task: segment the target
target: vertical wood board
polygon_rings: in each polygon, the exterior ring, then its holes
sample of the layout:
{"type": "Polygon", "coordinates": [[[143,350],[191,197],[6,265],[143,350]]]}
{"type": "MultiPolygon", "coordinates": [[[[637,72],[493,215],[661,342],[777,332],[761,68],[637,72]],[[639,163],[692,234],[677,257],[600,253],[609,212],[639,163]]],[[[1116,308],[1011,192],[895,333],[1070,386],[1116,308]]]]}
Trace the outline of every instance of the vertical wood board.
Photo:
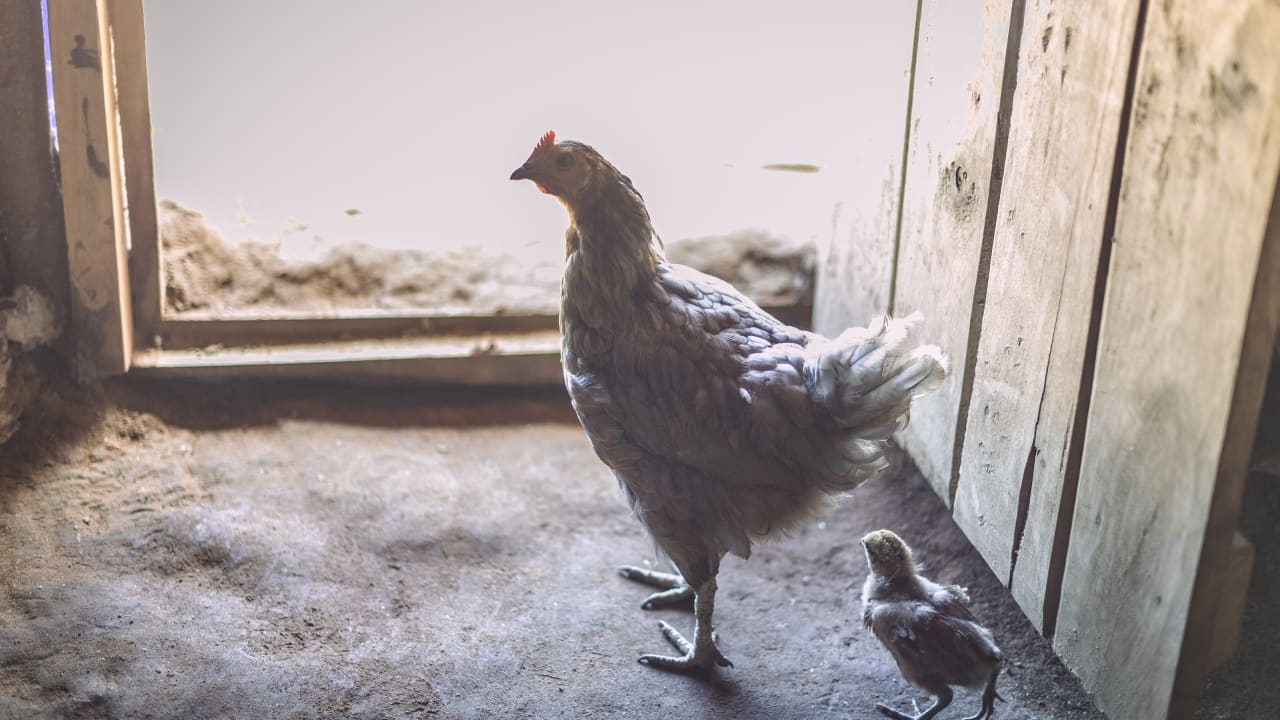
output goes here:
{"type": "Polygon", "coordinates": [[[83,377],[121,373],[128,369],[131,346],[131,317],[124,229],[124,220],[111,47],[105,0],[50,0],[48,9],[63,198],[63,208],[71,285],[72,323],[77,349],[77,374],[83,377]]]}
{"type": "Polygon", "coordinates": [[[920,336],[941,346],[950,358],[952,375],[938,390],[914,403],[911,421],[899,439],[943,500],[950,503],[957,428],[972,313],[992,176],[997,126],[1010,25],[1011,3],[989,0],[981,4],[926,0],[922,12],[903,202],[901,235],[892,311],[901,317],[919,309],[925,317],[920,336]]]}
{"type": "Polygon", "coordinates": [[[991,249],[988,286],[954,508],[955,519],[998,577],[1010,584],[1013,594],[1037,629],[1045,630],[1045,595],[1059,512],[1071,509],[1060,504],[1068,446],[1075,417],[1098,264],[1137,15],[1137,2],[1092,1],[1078,4],[1033,0],[1027,3],[1004,175],[1005,186],[991,249]]]}
{"type": "MultiPolygon", "coordinates": [[[[1195,581],[1198,571],[1226,558],[1234,522],[1227,486],[1238,493],[1247,447],[1249,402],[1255,423],[1262,378],[1258,334],[1246,335],[1247,320],[1257,313],[1255,290],[1275,280],[1258,276],[1264,233],[1280,167],[1280,65],[1275,54],[1275,38],[1280,37],[1280,5],[1265,0],[1198,2],[1169,0],[1151,3],[1143,37],[1098,349],[1096,372],[1054,646],[1110,716],[1140,719],[1190,713],[1195,702],[1171,704],[1176,671],[1184,691],[1201,677],[1178,666],[1181,653],[1197,653],[1200,668],[1208,652],[1183,641],[1207,629],[1190,621],[1193,594],[1215,594],[1195,581]]],[[[1211,620],[1216,597],[1196,611],[1211,620]]]]}
{"type": "Polygon", "coordinates": [[[868,58],[856,72],[855,85],[848,91],[856,93],[865,108],[865,122],[848,130],[858,139],[857,156],[852,159],[857,169],[841,203],[835,209],[831,242],[820,250],[815,296],[814,329],[833,337],[852,325],[865,326],[872,317],[887,313],[902,176],[902,160],[911,81],[910,73],[917,18],[917,2],[899,2],[881,6],[865,27],[856,31],[892,38],[893,55],[868,58]]]}
{"type": "Polygon", "coordinates": [[[162,313],[163,288],[157,202],[154,183],[152,135],[147,78],[143,5],[142,0],[109,0],[110,24],[112,30],[121,137],[121,156],[123,160],[130,244],[128,261],[131,297],[137,336],[145,344],[158,332],[162,313]]]}

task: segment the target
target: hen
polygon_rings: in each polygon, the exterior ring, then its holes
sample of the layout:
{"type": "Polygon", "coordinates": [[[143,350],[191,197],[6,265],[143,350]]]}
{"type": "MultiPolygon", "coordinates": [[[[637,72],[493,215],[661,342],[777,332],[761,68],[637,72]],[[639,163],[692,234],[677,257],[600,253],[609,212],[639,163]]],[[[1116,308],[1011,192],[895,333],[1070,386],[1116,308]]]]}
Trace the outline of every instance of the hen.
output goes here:
{"type": "Polygon", "coordinates": [[[850,490],[886,466],[883,449],[893,432],[904,425],[911,399],[935,387],[944,378],[946,362],[936,348],[917,345],[911,337],[912,320],[880,320],[868,328],[849,329],[833,340],[783,324],[722,280],[667,262],[642,198],[628,179],[591,147],[574,141],[557,142],[549,131],[510,179],[527,179],[562,202],[569,214],[560,318],[564,378],[573,406],[599,457],[613,470],[642,525],[679,572],[678,576],[625,566],[621,574],[663,588],[645,601],[646,608],[694,597],[695,627],[692,644],[666,622],[660,628],[681,656],[643,655],[640,662],[678,671],[730,664],[716,646],[712,620],[720,561],[727,552],[746,558],[755,540],[779,534],[817,512],[831,495],[850,490]]]}
{"type": "Polygon", "coordinates": [[[994,701],[999,697],[995,688],[1002,662],[1002,654],[989,630],[977,623],[967,607],[969,599],[966,589],[958,586],[940,586],[917,574],[911,550],[897,535],[887,530],[879,530],[868,534],[861,540],[870,570],[862,592],[863,622],[892,654],[905,679],[935,696],[935,703],[914,717],[881,705],[876,706],[885,715],[896,720],[930,720],[950,704],[952,697],[951,685],[983,690],[981,711],[965,720],[981,720],[992,717],[994,701]]]}

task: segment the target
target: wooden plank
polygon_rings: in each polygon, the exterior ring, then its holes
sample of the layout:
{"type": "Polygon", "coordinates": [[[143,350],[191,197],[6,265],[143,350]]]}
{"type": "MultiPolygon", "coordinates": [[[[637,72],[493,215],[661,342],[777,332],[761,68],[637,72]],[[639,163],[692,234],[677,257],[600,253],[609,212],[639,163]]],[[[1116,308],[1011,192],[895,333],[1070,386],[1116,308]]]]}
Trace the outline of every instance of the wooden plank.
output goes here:
{"type": "MultiPolygon", "coordinates": [[[[1237,529],[1248,471],[1249,457],[1258,426],[1261,402],[1271,364],[1271,347],[1280,325],[1280,176],[1270,182],[1274,190],[1249,307],[1218,467],[1196,569],[1187,621],[1173,689],[1171,718],[1190,720],[1198,704],[1224,590],[1229,580],[1228,556],[1232,537],[1237,529]]],[[[1271,76],[1273,91],[1270,97],[1270,129],[1263,129],[1258,151],[1266,152],[1273,130],[1280,125],[1280,62],[1276,62],[1271,76]]],[[[1263,20],[1263,27],[1272,40],[1280,30],[1280,6],[1273,6],[1263,20]]],[[[1257,37],[1247,40],[1252,66],[1264,57],[1257,37]]],[[[1280,157],[1275,157],[1270,172],[1280,174],[1280,157]]],[[[1270,59],[1275,62],[1274,45],[1269,45],[1270,59]]],[[[1280,141],[1271,145],[1280,156],[1280,141]]]]}
{"type": "Polygon", "coordinates": [[[1206,671],[1212,672],[1227,662],[1237,651],[1255,553],[1254,547],[1238,530],[1233,537],[1212,632],[1212,638],[1206,671]]]}
{"type": "Polygon", "coordinates": [[[865,326],[873,317],[888,313],[901,196],[906,132],[911,110],[910,92],[920,1],[883,4],[858,31],[882,40],[863,43],[851,38],[855,47],[878,48],[885,38],[891,39],[892,55],[879,54],[859,66],[855,86],[868,118],[862,126],[848,130],[857,136],[856,157],[851,158],[859,170],[851,178],[844,199],[836,206],[831,243],[821,245],[816,282],[813,324],[817,331],[833,337],[852,325],[865,326]]]}
{"type": "Polygon", "coordinates": [[[77,374],[83,378],[120,373],[128,369],[131,346],[131,311],[128,290],[124,221],[111,48],[104,0],[50,0],[49,25],[67,248],[72,292],[71,326],[76,342],[77,374]]]}
{"type": "Polygon", "coordinates": [[[1060,540],[1055,529],[1069,518],[1073,506],[1060,502],[1080,385],[1137,16],[1137,3],[1102,0],[1067,4],[1030,0],[1026,7],[1004,176],[1005,186],[992,244],[986,299],[954,507],[955,519],[998,577],[1010,584],[1014,597],[1039,631],[1044,629],[1051,554],[1060,540]]]}
{"type": "Polygon", "coordinates": [[[164,320],[160,326],[161,348],[168,350],[202,348],[210,345],[239,346],[274,345],[356,340],[428,337],[439,335],[521,333],[540,331],[556,332],[559,319],[554,315],[522,315],[500,316],[450,315],[434,316],[408,313],[378,312],[350,312],[343,313],[309,314],[305,313],[226,317],[181,315],[164,320]]]}
{"type": "Polygon", "coordinates": [[[1274,477],[1280,477],[1280,347],[1274,353],[1256,435],[1254,448],[1251,454],[1250,471],[1274,477]]]}
{"type": "MultiPolygon", "coordinates": [[[[158,329],[159,348],[170,350],[200,348],[210,345],[241,346],[289,344],[369,339],[385,339],[483,333],[492,334],[523,333],[558,330],[558,316],[547,314],[508,315],[427,315],[416,313],[359,310],[316,313],[238,313],[234,316],[193,312],[170,317],[162,321],[158,329]]],[[[764,306],[765,310],[784,322],[803,329],[808,329],[813,307],[806,304],[783,306],[764,306]]]]}
{"type": "Polygon", "coordinates": [[[153,155],[142,0],[109,0],[110,26],[112,31],[121,147],[124,168],[129,238],[128,263],[135,335],[139,342],[150,345],[162,318],[163,287],[157,201],[154,182],[153,155]]]}
{"type": "Polygon", "coordinates": [[[361,341],[252,348],[220,348],[182,351],[138,350],[130,376],[146,379],[173,379],[219,381],[238,379],[327,380],[388,383],[405,381],[507,386],[562,385],[563,377],[560,365],[560,337],[557,331],[498,336],[482,335],[378,341],[361,341]]]}
{"type": "Polygon", "coordinates": [[[1195,708],[1243,481],[1280,303],[1276,229],[1265,232],[1280,173],[1280,69],[1273,46],[1280,33],[1280,6],[1269,0],[1172,1],[1151,3],[1140,43],[1140,59],[1116,216],[1116,225],[1081,467],[1054,644],[1108,716],[1139,719],[1189,716],[1195,708]]]}
{"type": "Polygon", "coordinates": [[[940,345],[950,358],[953,376],[942,387],[914,405],[910,423],[899,439],[944,501],[951,502],[958,449],[957,440],[975,299],[981,296],[984,240],[990,237],[987,231],[990,199],[998,197],[1003,153],[997,153],[999,107],[1013,99],[1001,92],[1006,80],[1005,53],[1010,42],[1019,42],[1021,23],[1010,34],[1011,16],[1023,4],[989,0],[981,4],[926,0],[922,13],[902,211],[903,216],[891,311],[900,316],[919,310],[926,316],[920,336],[940,345]]]}

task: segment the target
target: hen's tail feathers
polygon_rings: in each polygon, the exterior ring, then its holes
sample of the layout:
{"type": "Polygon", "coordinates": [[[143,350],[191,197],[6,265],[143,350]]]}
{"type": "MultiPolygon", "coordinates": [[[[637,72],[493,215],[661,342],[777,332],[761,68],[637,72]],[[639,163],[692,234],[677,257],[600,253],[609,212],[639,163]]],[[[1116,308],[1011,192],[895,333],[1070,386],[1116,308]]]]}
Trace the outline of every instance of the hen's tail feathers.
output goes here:
{"type": "Polygon", "coordinates": [[[947,360],[937,346],[920,344],[913,331],[923,318],[918,312],[904,318],[879,318],[867,328],[851,328],[832,340],[810,344],[805,365],[805,380],[812,399],[824,410],[835,425],[848,431],[852,438],[875,441],[886,440],[907,424],[911,400],[939,387],[947,373],[947,360]]]}

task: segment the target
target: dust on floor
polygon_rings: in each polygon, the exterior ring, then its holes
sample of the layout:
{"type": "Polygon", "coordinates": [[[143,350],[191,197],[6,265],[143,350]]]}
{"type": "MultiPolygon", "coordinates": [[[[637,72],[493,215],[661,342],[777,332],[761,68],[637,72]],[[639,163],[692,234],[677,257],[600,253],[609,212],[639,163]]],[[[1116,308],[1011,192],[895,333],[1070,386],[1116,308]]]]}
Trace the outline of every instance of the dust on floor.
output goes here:
{"type": "MultiPolygon", "coordinates": [[[[867,483],[837,508],[784,540],[759,546],[750,561],[726,560],[716,618],[722,649],[737,667],[694,677],[669,674],[636,663],[641,652],[669,651],[656,626],[660,618],[690,629],[688,610],[641,611],[646,590],[617,576],[615,566],[653,557],[611,476],[595,457],[562,394],[379,390],[328,386],[121,386],[100,400],[50,389],[0,457],[0,718],[743,718],[877,718],[876,701],[908,709],[918,695],[902,681],[890,657],[860,625],[858,591],[866,570],[857,538],[882,526],[908,537],[935,580],[969,585],[978,617],[991,624],[1008,657],[997,718],[1101,719],[913,469],[867,483]]],[[[947,717],[976,712],[977,697],[962,692],[947,717]]]]}

